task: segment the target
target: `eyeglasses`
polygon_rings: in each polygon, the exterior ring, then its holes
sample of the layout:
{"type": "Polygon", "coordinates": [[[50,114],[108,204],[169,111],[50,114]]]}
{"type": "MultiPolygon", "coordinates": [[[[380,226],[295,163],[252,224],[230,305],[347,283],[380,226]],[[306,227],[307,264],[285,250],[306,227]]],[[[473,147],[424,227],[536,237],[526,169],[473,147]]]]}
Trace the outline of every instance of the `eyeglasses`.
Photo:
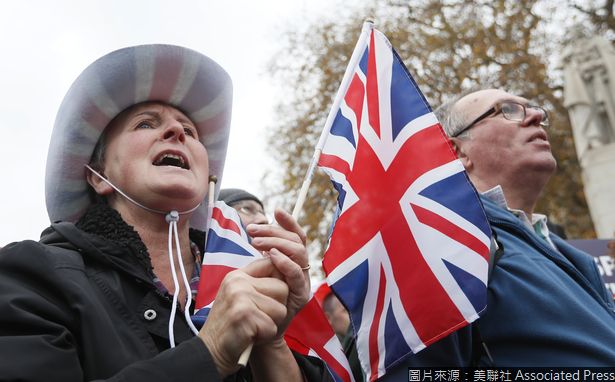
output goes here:
{"type": "Polygon", "coordinates": [[[240,212],[246,215],[253,216],[260,214],[266,216],[264,210],[256,206],[250,205],[234,205],[233,207],[237,209],[240,212]]]}
{"type": "Polygon", "coordinates": [[[468,125],[453,135],[451,137],[457,137],[472,127],[477,123],[491,116],[496,116],[501,112],[505,119],[518,122],[522,122],[526,117],[526,109],[530,109],[535,110],[541,113],[541,117],[540,126],[545,127],[549,127],[549,120],[547,111],[542,107],[535,105],[526,105],[511,101],[504,101],[496,104],[484,113],[479,116],[468,125]]]}

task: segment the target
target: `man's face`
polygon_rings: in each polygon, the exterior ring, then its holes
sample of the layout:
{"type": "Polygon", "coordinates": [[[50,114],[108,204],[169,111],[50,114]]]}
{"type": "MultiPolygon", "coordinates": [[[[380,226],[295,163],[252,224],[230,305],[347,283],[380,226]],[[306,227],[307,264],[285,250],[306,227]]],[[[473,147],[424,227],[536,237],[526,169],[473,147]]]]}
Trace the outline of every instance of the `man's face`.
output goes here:
{"type": "MultiPolygon", "coordinates": [[[[208,186],[208,162],[207,151],[200,141],[194,124],[180,111],[168,105],[157,103],[144,103],[127,110],[109,125],[103,170],[109,180],[130,196],[135,198],[149,207],[164,210],[176,209],[181,211],[194,207],[205,198],[208,186]]],[[[110,202],[120,202],[124,199],[110,198],[110,202]]]]}
{"type": "Polygon", "coordinates": [[[242,223],[245,226],[252,223],[257,224],[267,224],[268,220],[263,209],[260,204],[253,200],[250,199],[246,200],[242,200],[235,203],[231,206],[238,212],[242,223]]]}
{"type": "Polygon", "coordinates": [[[342,304],[339,300],[335,295],[330,295],[326,298],[331,300],[328,303],[328,307],[324,311],[326,316],[334,331],[340,338],[344,337],[347,331],[350,324],[350,318],[348,313],[342,304]]]}
{"type": "MultiPolygon", "coordinates": [[[[491,187],[500,184],[509,184],[511,179],[517,179],[521,181],[529,174],[544,174],[548,179],[556,169],[556,163],[552,153],[546,132],[540,125],[542,115],[536,109],[526,108],[526,118],[522,121],[512,121],[505,118],[502,113],[492,115],[475,124],[469,131],[471,138],[457,138],[455,142],[459,149],[467,158],[464,162],[469,175],[474,180],[480,180],[479,184],[491,187]]],[[[525,105],[529,104],[528,100],[497,89],[488,89],[469,94],[458,101],[454,107],[455,111],[462,112],[468,124],[500,101],[513,101],[525,105]]]]}

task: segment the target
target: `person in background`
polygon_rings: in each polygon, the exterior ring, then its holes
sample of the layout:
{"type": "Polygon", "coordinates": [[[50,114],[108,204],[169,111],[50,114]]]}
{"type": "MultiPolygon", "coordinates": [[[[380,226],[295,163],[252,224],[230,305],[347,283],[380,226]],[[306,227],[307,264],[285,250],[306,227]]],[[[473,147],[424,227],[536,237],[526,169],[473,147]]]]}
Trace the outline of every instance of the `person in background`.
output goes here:
{"type": "Polygon", "coordinates": [[[576,249],[548,230],[545,216],[535,212],[536,202],[556,169],[556,161],[552,154],[547,132],[550,120],[547,112],[527,99],[500,89],[480,89],[461,94],[437,108],[435,113],[474,186],[479,193],[489,223],[500,248],[490,260],[493,267],[487,286],[487,307],[478,320],[410,356],[382,380],[395,381],[407,375],[409,366],[499,366],[516,367],[615,366],[615,306],[612,295],[608,293],[591,256],[576,249]]]}
{"type": "Polygon", "coordinates": [[[347,311],[341,302],[333,292],[324,280],[314,291],[313,297],[322,309],[324,315],[330,324],[333,331],[340,341],[344,354],[348,360],[351,371],[354,377],[355,381],[364,381],[363,372],[357,354],[356,342],[353,329],[350,322],[350,317],[347,311]]]}
{"type": "Polygon", "coordinates": [[[252,223],[259,224],[264,224],[268,223],[268,219],[265,213],[262,201],[252,194],[244,190],[235,188],[228,188],[226,189],[221,189],[218,199],[223,201],[228,205],[237,211],[244,226],[252,223]]]}
{"type": "Polygon", "coordinates": [[[348,312],[341,302],[333,292],[330,291],[322,300],[322,308],[326,317],[334,331],[340,341],[343,350],[349,362],[351,370],[356,381],[360,381],[364,379],[362,369],[358,359],[355,336],[350,323],[350,317],[348,312]]]}
{"type": "Polygon", "coordinates": [[[42,233],[40,242],[26,241],[6,245],[0,252],[0,379],[27,381],[87,381],[91,380],[160,381],[230,381],[235,380],[284,381],[327,380],[329,375],[320,361],[292,353],[283,339],[285,328],[310,295],[304,232],[289,214],[279,209],[275,213],[276,225],[252,224],[248,233],[260,240],[254,245],[268,256],[230,273],[223,280],[205,325],[198,330],[191,322],[192,304],[199,276],[203,232],[207,227],[207,195],[218,191],[209,187],[209,176],[222,177],[229,133],[232,86],[228,74],[210,58],[187,48],[168,45],[144,45],[113,51],[88,66],[71,86],[58,111],[49,148],[46,173],[46,205],[52,225],[42,233]],[[253,344],[247,369],[237,365],[240,355],[253,344]]]}
{"type": "Polygon", "coordinates": [[[481,364],[493,361],[494,365],[519,366],[611,366],[615,364],[615,307],[612,296],[607,292],[592,257],[572,247],[548,229],[546,216],[535,212],[536,203],[546,184],[556,169],[556,161],[552,154],[547,132],[550,120],[547,112],[527,99],[500,89],[482,89],[461,95],[441,106],[435,112],[451,142],[470,179],[480,194],[489,223],[502,247],[501,255],[496,259],[488,286],[487,310],[477,322],[480,334],[490,353],[481,355],[481,364]]]}
{"type": "Polygon", "coordinates": [[[350,322],[349,314],[345,308],[334,293],[329,293],[324,299],[322,305],[323,310],[327,318],[338,338],[342,341],[347,334],[350,322]]]}

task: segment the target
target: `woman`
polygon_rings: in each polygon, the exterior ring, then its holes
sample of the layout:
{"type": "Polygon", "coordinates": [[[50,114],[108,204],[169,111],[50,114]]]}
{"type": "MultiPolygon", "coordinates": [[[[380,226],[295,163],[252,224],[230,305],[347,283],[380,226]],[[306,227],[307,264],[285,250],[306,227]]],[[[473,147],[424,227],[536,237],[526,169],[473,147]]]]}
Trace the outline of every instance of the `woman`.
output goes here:
{"type": "Polygon", "coordinates": [[[308,299],[309,282],[304,233],[293,218],[282,210],[276,211],[277,225],[252,225],[247,228],[255,246],[269,256],[231,273],[223,281],[206,324],[198,332],[189,321],[192,291],[198,276],[202,234],[207,222],[207,197],[209,175],[221,178],[227,144],[231,99],[231,82],[225,71],[212,60],[192,50],[170,45],[146,45],[117,50],[92,63],[77,79],[65,97],[57,116],[48,155],[46,178],[46,202],[52,226],[43,232],[41,242],[26,241],[9,245],[0,251],[0,380],[37,381],[117,380],[136,381],[197,381],[247,379],[268,381],[317,380],[328,377],[322,365],[312,359],[292,355],[282,338],[289,321],[308,299]],[[237,362],[243,351],[254,342],[248,369],[239,370],[237,362]]]}

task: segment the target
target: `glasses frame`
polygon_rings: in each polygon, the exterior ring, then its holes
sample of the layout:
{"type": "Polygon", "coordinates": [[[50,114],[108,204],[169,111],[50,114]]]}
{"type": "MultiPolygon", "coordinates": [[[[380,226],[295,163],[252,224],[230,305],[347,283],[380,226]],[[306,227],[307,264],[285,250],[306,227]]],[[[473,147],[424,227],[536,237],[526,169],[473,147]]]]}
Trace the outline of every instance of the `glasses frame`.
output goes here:
{"type": "Polygon", "coordinates": [[[252,206],[248,205],[237,206],[237,211],[249,216],[255,216],[259,214],[261,214],[266,217],[265,211],[259,208],[253,208],[252,206]]]}
{"type": "Polygon", "coordinates": [[[505,119],[517,122],[523,121],[527,116],[527,108],[538,109],[542,111],[544,116],[540,123],[540,126],[545,127],[549,127],[548,118],[548,114],[546,110],[542,107],[535,105],[530,104],[526,105],[518,102],[512,101],[503,101],[497,103],[492,107],[472,121],[472,122],[462,129],[453,135],[452,137],[457,137],[468,130],[476,124],[481,121],[491,116],[495,116],[501,113],[505,119]],[[524,116],[521,120],[514,120],[507,117],[502,111],[502,106],[505,104],[514,104],[519,105],[523,108],[523,112],[524,116]]]}

